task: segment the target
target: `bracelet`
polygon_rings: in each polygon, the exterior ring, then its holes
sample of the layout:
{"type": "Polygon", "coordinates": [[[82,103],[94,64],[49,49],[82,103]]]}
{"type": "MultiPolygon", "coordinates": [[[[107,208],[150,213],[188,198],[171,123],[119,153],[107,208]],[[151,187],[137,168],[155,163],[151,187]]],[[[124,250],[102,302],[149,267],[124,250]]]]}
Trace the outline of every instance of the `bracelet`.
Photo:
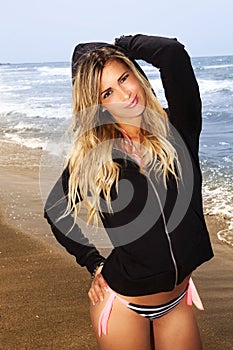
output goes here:
{"type": "Polygon", "coordinates": [[[91,275],[91,278],[94,279],[95,277],[96,271],[97,273],[98,268],[104,265],[104,262],[102,262],[98,265],[97,265],[91,275]]]}

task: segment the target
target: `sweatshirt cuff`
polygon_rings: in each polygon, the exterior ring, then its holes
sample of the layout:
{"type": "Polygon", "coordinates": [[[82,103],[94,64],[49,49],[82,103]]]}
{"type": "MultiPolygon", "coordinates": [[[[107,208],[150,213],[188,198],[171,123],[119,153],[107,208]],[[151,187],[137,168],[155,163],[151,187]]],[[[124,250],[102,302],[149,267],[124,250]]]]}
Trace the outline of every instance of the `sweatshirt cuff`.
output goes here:
{"type": "Polygon", "coordinates": [[[123,35],[118,38],[115,38],[115,45],[120,47],[126,50],[128,49],[128,44],[130,39],[133,38],[133,35],[129,35],[127,36],[123,35]]]}
{"type": "Polygon", "coordinates": [[[93,275],[93,274],[96,269],[100,264],[105,262],[106,259],[102,256],[99,254],[93,254],[93,256],[89,256],[88,262],[86,263],[86,267],[90,274],[93,275]]]}

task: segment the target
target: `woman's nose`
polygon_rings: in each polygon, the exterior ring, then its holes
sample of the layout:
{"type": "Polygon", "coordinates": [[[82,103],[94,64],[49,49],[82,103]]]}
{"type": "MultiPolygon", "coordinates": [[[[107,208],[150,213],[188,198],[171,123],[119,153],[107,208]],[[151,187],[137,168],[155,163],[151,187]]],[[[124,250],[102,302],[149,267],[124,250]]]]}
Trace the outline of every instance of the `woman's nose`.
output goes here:
{"type": "Polygon", "coordinates": [[[120,95],[121,99],[126,100],[130,98],[131,97],[131,93],[130,89],[124,88],[126,87],[121,87],[120,90],[120,95]]]}

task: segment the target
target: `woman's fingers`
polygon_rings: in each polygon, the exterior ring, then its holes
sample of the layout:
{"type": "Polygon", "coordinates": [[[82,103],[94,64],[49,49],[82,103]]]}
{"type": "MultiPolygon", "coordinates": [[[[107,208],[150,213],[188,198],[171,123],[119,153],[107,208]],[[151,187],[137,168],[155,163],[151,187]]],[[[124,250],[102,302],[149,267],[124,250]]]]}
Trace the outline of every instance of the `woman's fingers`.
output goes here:
{"type": "Polygon", "coordinates": [[[108,291],[108,286],[106,282],[101,274],[99,274],[96,276],[98,279],[99,284],[102,290],[103,289],[106,291],[108,291]]]}
{"type": "Polygon", "coordinates": [[[107,290],[107,284],[101,274],[97,274],[93,281],[88,293],[89,298],[93,305],[97,304],[98,303],[104,299],[104,294],[107,290]]]}
{"type": "Polygon", "coordinates": [[[94,305],[98,303],[99,301],[98,295],[96,294],[94,290],[90,289],[88,293],[89,298],[92,304],[94,305]]]}
{"type": "Polygon", "coordinates": [[[94,298],[94,302],[97,303],[100,301],[103,301],[104,297],[104,291],[101,286],[100,281],[100,280],[96,275],[96,277],[92,284],[91,291],[92,289],[92,294],[94,298]]]}

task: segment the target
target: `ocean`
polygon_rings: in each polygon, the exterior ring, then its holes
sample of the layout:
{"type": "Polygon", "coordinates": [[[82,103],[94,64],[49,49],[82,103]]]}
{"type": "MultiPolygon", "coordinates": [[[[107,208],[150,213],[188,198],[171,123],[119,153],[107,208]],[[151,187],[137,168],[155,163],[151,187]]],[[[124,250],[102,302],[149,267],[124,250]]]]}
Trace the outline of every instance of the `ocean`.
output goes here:
{"type": "MultiPolygon", "coordinates": [[[[32,148],[40,147],[48,151],[56,156],[58,142],[62,139],[71,119],[71,70],[69,62],[41,63],[6,64],[0,65],[0,139],[25,145],[32,148]]],[[[203,125],[200,142],[200,159],[203,176],[203,197],[205,214],[222,216],[228,224],[229,228],[218,233],[218,238],[233,247],[233,183],[232,179],[233,169],[233,56],[217,56],[215,57],[196,57],[192,58],[193,67],[199,84],[203,107],[203,125]]],[[[163,106],[167,107],[158,71],[154,68],[141,61],[139,61],[163,106]]]]}

